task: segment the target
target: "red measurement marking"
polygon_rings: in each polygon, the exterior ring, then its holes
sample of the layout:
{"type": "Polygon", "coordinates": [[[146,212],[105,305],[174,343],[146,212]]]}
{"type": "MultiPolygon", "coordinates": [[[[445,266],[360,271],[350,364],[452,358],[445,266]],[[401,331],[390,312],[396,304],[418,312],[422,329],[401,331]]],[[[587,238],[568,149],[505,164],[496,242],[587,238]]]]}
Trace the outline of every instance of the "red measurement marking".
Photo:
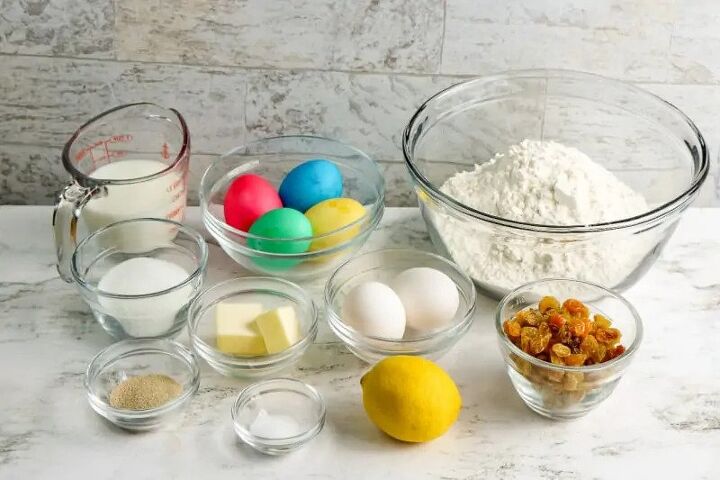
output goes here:
{"type": "Polygon", "coordinates": [[[177,207],[172,210],[166,215],[166,219],[168,219],[172,220],[181,217],[182,213],[184,210],[184,205],[182,205],[177,207]]]}
{"type": "Polygon", "coordinates": [[[132,135],[128,134],[124,134],[120,135],[114,135],[106,139],[100,140],[92,144],[86,146],[78,151],[75,156],[75,160],[79,162],[81,160],[89,154],[94,165],[97,161],[119,156],[124,156],[124,152],[120,155],[115,154],[114,151],[111,155],[108,145],[116,143],[126,143],[132,141],[132,135]],[[98,147],[102,147],[105,153],[105,157],[96,159],[93,150],[98,147]]]}
{"type": "Polygon", "coordinates": [[[161,155],[164,160],[168,160],[170,158],[169,147],[167,143],[165,142],[162,147],[161,154],[161,155]]]}
{"type": "Polygon", "coordinates": [[[182,175],[165,189],[168,193],[171,192],[184,185],[186,179],[185,175],[182,175]]]}

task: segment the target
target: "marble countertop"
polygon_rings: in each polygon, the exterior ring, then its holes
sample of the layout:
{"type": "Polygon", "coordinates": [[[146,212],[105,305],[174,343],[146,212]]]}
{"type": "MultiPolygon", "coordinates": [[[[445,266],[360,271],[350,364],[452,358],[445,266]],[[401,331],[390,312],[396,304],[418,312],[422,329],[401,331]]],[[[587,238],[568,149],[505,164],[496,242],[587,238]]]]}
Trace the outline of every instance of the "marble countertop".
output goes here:
{"type": "MultiPolygon", "coordinates": [[[[595,411],[574,422],[551,422],[525,408],[507,378],[491,324],[495,301],[480,297],[476,320],[470,332],[440,361],[459,385],[465,403],[458,422],[444,437],[425,445],[404,445],[385,437],[367,419],[361,405],[359,379],[367,367],[342,347],[323,323],[316,343],[295,369],[286,373],[316,386],[327,401],[327,423],[321,435],[303,449],[281,458],[264,457],[238,442],[230,425],[230,406],[245,382],[219,376],[203,364],[200,391],[186,411],[158,430],[137,435],[119,430],[93,413],[86,400],[82,379],[88,360],[112,341],[95,322],[73,287],[56,278],[48,207],[5,207],[0,207],[0,423],[0,479],[54,478],[59,479],[253,478],[452,479],[527,479],[668,478],[717,479],[720,461],[720,209],[689,209],[662,257],[642,281],[626,294],[645,320],[646,335],[641,350],[613,395],[595,411]]],[[[401,245],[432,249],[417,209],[391,208],[365,248],[401,245]]],[[[211,247],[210,282],[242,273],[215,247],[211,247]]],[[[197,211],[192,211],[189,222],[197,225],[197,211]]],[[[320,284],[308,286],[317,294],[320,284]]]]}

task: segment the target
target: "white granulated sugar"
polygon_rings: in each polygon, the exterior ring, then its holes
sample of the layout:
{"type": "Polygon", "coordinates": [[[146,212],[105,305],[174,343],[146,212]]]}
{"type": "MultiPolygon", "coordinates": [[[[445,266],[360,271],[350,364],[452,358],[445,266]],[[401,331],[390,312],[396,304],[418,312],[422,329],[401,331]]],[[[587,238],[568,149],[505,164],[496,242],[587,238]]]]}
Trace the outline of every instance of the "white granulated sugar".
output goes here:
{"type": "MultiPolygon", "coordinates": [[[[525,140],[470,171],[457,173],[446,181],[441,188],[443,192],[461,203],[480,211],[510,220],[545,225],[584,225],[621,220],[648,211],[645,198],[622,182],[612,173],[578,150],[555,142],[525,140]]],[[[564,237],[562,243],[546,234],[521,234],[507,229],[495,234],[490,233],[486,226],[441,213],[435,213],[435,224],[446,247],[454,259],[475,279],[498,288],[509,289],[535,279],[554,277],[564,277],[588,280],[612,287],[624,280],[637,266],[649,247],[645,238],[627,238],[621,250],[609,236],[597,235],[591,239],[586,236],[564,237]]]]}
{"type": "MultiPolygon", "coordinates": [[[[133,337],[151,337],[163,335],[171,329],[175,323],[178,312],[190,301],[194,288],[189,284],[163,294],[133,299],[117,298],[101,295],[98,300],[105,313],[115,319],[123,328],[126,334],[133,337]]],[[[136,257],[124,261],[112,267],[103,275],[98,284],[99,290],[118,295],[142,295],[161,292],[181,284],[188,278],[189,273],[181,266],[163,259],[147,257],[136,257]]]]}

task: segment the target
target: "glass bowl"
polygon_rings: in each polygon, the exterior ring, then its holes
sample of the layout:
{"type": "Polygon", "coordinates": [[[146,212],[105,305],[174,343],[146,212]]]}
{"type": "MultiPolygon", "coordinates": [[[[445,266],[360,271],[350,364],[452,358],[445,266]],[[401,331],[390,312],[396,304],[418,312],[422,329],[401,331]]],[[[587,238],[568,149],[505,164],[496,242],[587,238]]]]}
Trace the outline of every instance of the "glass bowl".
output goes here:
{"type": "Polygon", "coordinates": [[[252,272],[295,280],[304,280],[328,274],[360,248],[381,220],[384,208],[384,181],[376,163],[360,150],[337,141],[313,136],[281,136],[256,141],[232,150],[212,163],[202,177],[199,195],[204,224],[224,251],[235,261],[252,272]],[[283,239],[268,239],[233,228],[224,221],[223,205],[226,192],[233,180],[240,175],[250,173],[260,175],[278,188],[289,170],[306,161],[320,158],[329,160],[338,167],[343,177],[343,197],[353,198],[365,206],[366,213],[362,218],[342,228],[323,235],[305,238],[283,239]],[[324,240],[331,245],[327,248],[295,254],[271,253],[251,248],[247,240],[277,244],[324,240]]]}
{"type": "MultiPolygon", "coordinates": [[[[188,305],[201,289],[204,281],[208,258],[208,247],[201,234],[191,228],[170,220],[155,218],[143,218],[122,221],[111,224],[91,234],[78,245],[71,259],[71,271],[72,277],[81,295],[104,330],[116,339],[160,337],[174,336],[185,326],[188,305]],[[187,275],[175,284],[162,290],[137,294],[124,294],[103,290],[102,280],[107,272],[124,261],[145,258],[165,261],[185,271],[187,275]]],[[[125,289],[134,289],[133,285],[121,285],[125,289]]]]}
{"type": "Polygon", "coordinates": [[[191,304],[188,313],[188,327],[191,346],[210,366],[222,375],[240,377],[257,377],[271,375],[288,368],[295,364],[314,341],[317,334],[318,313],[313,302],[302,288],[291,282],[275,277],[248,277],[224,281],[202,292],[191,304]],[[216,346],[215,305],[224,301],[242,303],[259,303],[267,310],[284,306],[292,306],[299,321],[302,339],[284,351],[272,354],[253,356],[236,356],[221,352],[216,346]]]}
{"type": "Polygon", "coordinates": [[[580,258],[588,267],[574,277],[623,291],[640,279],[655,261],[672,234],[683,211],[690,205],[708,174],[708,151],[702,136],[692,121],[671,104],[635,86],[595,75],[561,70],[530,70],[505,73],[464,82],[438,93],[423,104],[413,116],[403,133],[403,153],[431,239],[441,253],[452,259],[472,277],[483,291],[498,299],[520,284],[542,278],[569,276],[566,266],[580,258]],[[525,139],[555,141],[578,149],[613,173],[623,182],[645,197],[650,209],[633,217],[600,224],[558,226],[524,223],[494,216],[462,204],[441,191],[442,185],[456,173],[470,170],[525,139]]]}
{"type": "Polygon", "coordinates": [[[177,342],[167,339],[128,339],[112,344],[94,357],[87,368],[84,381],[90,406],[100,415],[119,427],[129,430],[148,430],[156,427],[186,406],[199,387],[200,375],[196,358],[190,350],[177,342]],[[182,386],[181,394],[160,407],[144,410],[132,410],[115,408],[109,404],[109,395],[115,387],[129,377],[148,374],[163,374],[172,378],[182,386]]]}
{"type": "Polygon", "coordinates": [[[566,279],[546,279],[524,285],[514,290],[502,299],[496,311],[495,323],[501,352],[505,361],[511,382],[522,399],[533,411],[552,419],[573,419],[583,416],[603,402],[614,390],[638,349],[643,336],[642,322],[637,312],[629,302],[617,293],[597,285],[582,281],[566,279]],[[540,299],[548,294],[560,299],[575,298],[587,305],[592,313],[601,313],[612,321],[612,326],[619,329],[622,334],[621,343],[627,348],[623,354],[607,362],[586,366],[573,367],[556,365],[536,358],[524,352],[509,340],[503,330],[503,322],[519,311],[531,306],[536,306],[540,299]]]}
{"type": "Polygon", "coordinates": [[[417,355],[436,360],[449,350],[469,329],[472,323],[475,309],[476,291],[472,280],[451,262],[436,254],[412,249],[386,249],[363,254],[350,260],[337,269],[327,282],[324,294],[325,309],[328,323],[331,329],[354,355],[368,363],[374,363],[388,356],[401,355],[417,355]],[[425,333],[416,333],[399,340],[392,340],[364,335],[345,323],[342,318],[342,305],[345,297],[355,286],[368,281],[376,281],[387,283],[404,270],[414,267],[427,267],[436,269],[448,275],[457,287],[460,301],[455,317],[447,327],[425,333]]]}
{"type": "Polygon", "coordinates": [[[324,401],[316,389],[298,380],[286,378],[278,378],[257,383],[249,386],[242,391],[233,405],[231,412],[235,432],[242,441],[264,454],[273,455],[281,455],[301,447],[318,435],[324,426],[326,411],[324,401]]]}

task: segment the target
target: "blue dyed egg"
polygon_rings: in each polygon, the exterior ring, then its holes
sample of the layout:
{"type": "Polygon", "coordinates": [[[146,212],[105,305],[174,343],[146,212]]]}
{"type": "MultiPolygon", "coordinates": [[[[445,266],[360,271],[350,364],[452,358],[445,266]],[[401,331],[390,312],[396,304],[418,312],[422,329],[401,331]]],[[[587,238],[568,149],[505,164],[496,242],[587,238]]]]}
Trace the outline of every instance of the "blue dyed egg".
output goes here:
{"type": "Polygon", "coordinates": [[[314,159],[303,163],[292,169],[286,176],[280,185],[279,192],[284,207],[298,210],[304,212],[324,200],[341,197],[343,189],[343,179],[340,171],[334,163],[323,159],[314,159]]]}

